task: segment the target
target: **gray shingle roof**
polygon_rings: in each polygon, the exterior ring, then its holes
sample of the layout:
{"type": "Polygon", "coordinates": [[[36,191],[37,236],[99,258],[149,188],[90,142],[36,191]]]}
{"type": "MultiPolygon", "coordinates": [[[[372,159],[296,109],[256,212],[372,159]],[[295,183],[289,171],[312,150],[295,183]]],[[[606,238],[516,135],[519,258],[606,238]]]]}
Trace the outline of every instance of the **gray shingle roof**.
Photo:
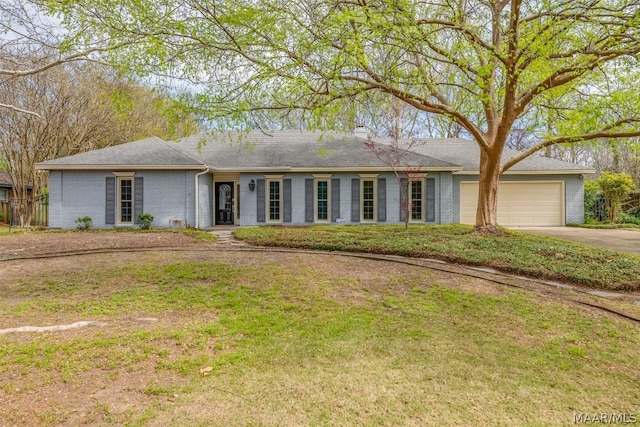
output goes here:
{"type": "MultiPolygon", "coordinates": [[[[199,155],[202,161],[212,168],[219,169],[308,169],[351,168],[381,168],[389,165],[377,157],[372,150],[365,146],[365,140],[354,136],[293,131],[279,131],[266,134],[261,132],[252,132],[244,134],[228,133],[205,136],[201,135],[182,139],[179,143],[180,148],[195,156],[199,155]]],[[[420,166],[427,169],[457,169],[457,165],[422,154],[409,153],[401,159],[405,165],[420,166]]]]}
{"type": "MultiPolygon", "coordinates": [[[[246,133],[227,132],[210,135],[200,135],[184,138],[178,142],[167,142],[155,137],[48,161],[37,165],[41,169],[108,169],[127,168],[150,169],[204,169],[205,165],[214,170],[240,171],[245,170],[337,170],[342,169],[383,170],[389,168],[389,163],[377,157],[371,149],[367,147],[364,139],[349,135],[313,132],[291,131],[279,131],[266,133],[254,131],[246,133]]],[[[479,148],[473,141],[461,139],[417,139],[411,146],[411,152],[402,156],[401,167],[419,166],[422,170],[442,170],[478,172],[479,148]]],[[[565,173],[585,173],[585,167],[538,156],[531,156],[513,167],[510,171],[519,172],[542,173],[546,171],[565,173]]],[[[383,147],[389,144],[390,140],[378,139],[375,146],[383,147]]],[[[502,160],[506,160],[517,152],[506,150],[502,160]]],[[[405,140],[399,145],[406,148],[409,140],[405,140]]]]}
{"type": "MultiPolygon", "coordinates": [[[[426,154],[442,160],[461,165],[464,171],[475,172],[479,171],[480,148],[476,142],[470,140],[457,138],[431,139],[418,139],[412,140],[401,140],[402,147],[411,144],[411,149],[417,153],[426,154]]],[[[510,168],[508,172],[541,172],[548,171],[582,173],[594,172],[592,170],[583,166],[537,155],[531,155],[510,168]]],[[[520,152],[515,150],[505,149],[502,156],[502,162],[507,161],[520,152]]],[[[379,142],[389,144],[390,140],[380,138],[379,142]]]]}
{"type": "Polygon", "coordinates": [[[174,167],[198,169],[202,168],[202,163],[196,158],[178,148],[176,143],[168,142],[156,137],[152,137],[127,143],[56,159],[44,162],[37,166],[42,169],[55,169],[59,166],[76,166],[80,168],[107,166],[121,166],[174,167]]]}
{"type": "Polygon", "coordinates": [[[0,188],[12,188],[12,182],[9,173],[5,171],[1,170],[0,171],[0,188]]]}

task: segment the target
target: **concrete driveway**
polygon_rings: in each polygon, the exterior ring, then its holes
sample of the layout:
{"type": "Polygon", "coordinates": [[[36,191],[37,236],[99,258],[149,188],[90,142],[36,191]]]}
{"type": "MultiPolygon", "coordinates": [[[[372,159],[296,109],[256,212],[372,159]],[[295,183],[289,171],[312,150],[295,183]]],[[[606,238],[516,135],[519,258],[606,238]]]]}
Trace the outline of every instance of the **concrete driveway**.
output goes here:
{"type": "Polygon", "coordinates": [[[636,254],[640,254],[640,229],[629,230],[627,229],[591,229],[572,227],[512,227],[513,230],[544,235],[583,243],[591,245],[619,250],[636,254]]]}

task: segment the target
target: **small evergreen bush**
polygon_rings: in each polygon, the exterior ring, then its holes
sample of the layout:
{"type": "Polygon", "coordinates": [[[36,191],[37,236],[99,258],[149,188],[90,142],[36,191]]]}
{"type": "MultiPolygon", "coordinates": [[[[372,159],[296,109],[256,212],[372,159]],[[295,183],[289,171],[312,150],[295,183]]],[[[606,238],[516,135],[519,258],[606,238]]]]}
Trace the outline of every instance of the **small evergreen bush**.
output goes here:
{"type": "Polygon", "coordinates": [[[154,216],[148,213],[141,213],[143,214],[139,214],[137,218],[140,229],[145,230],[151,229],[151,225],[154,219],[154,216]]]}
{"type": "Polygon", "coordinates": [[[77,225],[76,229],[84,231],[88,230],[93,227],[92,218],[88,216],[84,216],[76,219],[75,222],[77,225]]]}

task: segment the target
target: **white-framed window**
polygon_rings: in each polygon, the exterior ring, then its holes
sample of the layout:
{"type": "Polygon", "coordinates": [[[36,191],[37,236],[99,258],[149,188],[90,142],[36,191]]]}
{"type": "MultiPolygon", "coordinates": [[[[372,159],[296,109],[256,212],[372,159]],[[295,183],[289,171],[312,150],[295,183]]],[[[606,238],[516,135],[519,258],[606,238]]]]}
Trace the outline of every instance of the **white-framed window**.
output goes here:
{"type": "Polygon", "coordinates": [[[9,190],[7,189],[0,189],[0,202],[7,202],[9,199],[9,190]]]}
{"type": "Polygon", "coordinates": [[[411,178],[408,183],[409,187],[408,189],[410,213],[410,221],[421,221],[424,219],[425,203],[425,189],[423,177],[411,178]]]}
{"type": "Polygon", "coordinates": [[[267,193],[266,213],[267,222],[278,223],[282,222],[283,203],[282,190],[282,174],[277,176],[266,176],[266,189],[267,193]]]}
{"type": "Polygon", "coordinates": [[[361,222],[377,222],[377,174],[375,175],[360,175],[361,205],[361,222]]]}
{"type": "Polygon", "coordinates": [[[331,216],[331,175],[314,175],[314,216],[316,222],[331,222],[331,216]]]}
{"type": "Polygon", "coordinates": [[[122,173],[113,173],[117,176],[116,185],[116,220],[118,225],[132,225],[134,222],[134,172],[126,172],[122,173]]]}

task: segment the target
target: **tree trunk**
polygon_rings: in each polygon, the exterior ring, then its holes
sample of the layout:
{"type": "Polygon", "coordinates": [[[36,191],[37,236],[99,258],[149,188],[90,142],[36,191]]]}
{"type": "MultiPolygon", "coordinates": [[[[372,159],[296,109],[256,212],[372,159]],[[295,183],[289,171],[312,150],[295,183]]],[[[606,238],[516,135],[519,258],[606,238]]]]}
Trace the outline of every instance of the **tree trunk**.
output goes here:
{"type": "Polygon", "coordinates": [[[481,149],[479,183],[478,202],[475,228],[485,230],[491,232],[497,232],[497,209],[498,183],[500,175],[500,168],[501,152],[488,152],[481,149]]]}

